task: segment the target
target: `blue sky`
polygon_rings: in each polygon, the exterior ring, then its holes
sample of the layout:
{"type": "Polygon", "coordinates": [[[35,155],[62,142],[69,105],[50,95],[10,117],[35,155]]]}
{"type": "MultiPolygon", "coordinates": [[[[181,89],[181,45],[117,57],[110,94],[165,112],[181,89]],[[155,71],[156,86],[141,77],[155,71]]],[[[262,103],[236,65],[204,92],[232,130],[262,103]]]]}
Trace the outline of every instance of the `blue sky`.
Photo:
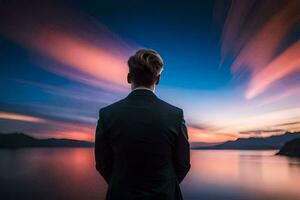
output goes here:
{"type": "Polygon", "coordinates": [[[299,79],[299,59],[296,55],[299,51],[299,19],[297,15],[298,1],[275,1],[271,2],[255,1],[160,1],[156,0],[151,2],[133,1],[49,1],[33,4],[15,1],[3,3],[0,10],[3,19],[0,25],[0,84],[0,132],[26,132],[38,137],[63,137],[92,140],[94,136],[94,128],[100,108],[126,96],[130,89],[126,83],[127,58],[139,48],[151,48],[157,50],[163,57],[165,64],[161,82],[156,91],[158,96],[184,109],[192,141],[217,142],[235,139],[239,137],[262,136],[300,130],[299,79]]]}

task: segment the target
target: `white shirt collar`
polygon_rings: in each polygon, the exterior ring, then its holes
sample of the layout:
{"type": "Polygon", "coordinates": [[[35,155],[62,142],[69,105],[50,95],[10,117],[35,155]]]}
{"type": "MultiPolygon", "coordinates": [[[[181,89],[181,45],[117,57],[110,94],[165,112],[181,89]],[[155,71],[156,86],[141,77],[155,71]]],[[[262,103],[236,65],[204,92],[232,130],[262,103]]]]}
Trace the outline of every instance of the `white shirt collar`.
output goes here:
{"type": "Polygon", "coordinates": [[[154,90],[153,90],[147,87],[141,86],[135,88],[131,91],[138,90],[142,90],[145,89],[143,90],[148,90],[154,93],[156,91],[154,90]]]}

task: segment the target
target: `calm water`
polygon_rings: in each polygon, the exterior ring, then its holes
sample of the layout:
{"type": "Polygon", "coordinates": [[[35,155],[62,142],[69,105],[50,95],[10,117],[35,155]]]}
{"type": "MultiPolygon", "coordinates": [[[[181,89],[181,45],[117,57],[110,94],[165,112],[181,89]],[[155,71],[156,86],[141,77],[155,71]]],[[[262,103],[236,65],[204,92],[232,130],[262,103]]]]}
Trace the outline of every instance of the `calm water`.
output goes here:
{"type": "MultiPolygon", "coordinates": [[[[279,200],[300,199],[300,160],[274,156],[275,151],[235,151],[193,150],[191,155],[192,163],[192,169],[187,177],[181,185],[185,199],[210,199],[215,200],[222,199],[226,200],[277,199],[279,200]]],[[[46,199],[53,199],[92,200],[96,199],[100,200],[104,198],[107,187],[102,178],[97,173],[94,168],[93,149],[85,148],[34,148],[30,149],[10,150],[0,150],[0,199],[37,199],[41,200],[46,199]]]]}

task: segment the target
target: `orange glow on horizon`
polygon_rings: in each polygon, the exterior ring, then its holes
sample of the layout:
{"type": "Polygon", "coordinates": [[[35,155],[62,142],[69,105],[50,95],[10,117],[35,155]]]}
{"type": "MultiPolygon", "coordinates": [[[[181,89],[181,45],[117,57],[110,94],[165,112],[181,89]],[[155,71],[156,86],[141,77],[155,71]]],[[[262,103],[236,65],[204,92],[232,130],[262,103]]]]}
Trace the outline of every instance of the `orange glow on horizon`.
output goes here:
{"type": "Polygon", "coordinates": [[[73,130],[75,131],[70,130],[72,131],[66,131],[56,132],[41,134],[34,134],[38,136],[38,138],[51,138],[63,139],[80,140],[85,141],[94,142],[94,133],[92,132],[85,132],[78,130],[79,131],[73,130]],[[42,134],[42,137],[41,136],[42,134]]]}
{"type": "Polygon", "coordinates": [[[188,131],[189,139],[190,142],[198,142],[215,143],[224,142],[229,140],[233,140],[237,139],[237,136],[233,134],[220,133],[220,132],[213,130],[206,130],[200,129],[193,127],[188,127],[188,131]]]}

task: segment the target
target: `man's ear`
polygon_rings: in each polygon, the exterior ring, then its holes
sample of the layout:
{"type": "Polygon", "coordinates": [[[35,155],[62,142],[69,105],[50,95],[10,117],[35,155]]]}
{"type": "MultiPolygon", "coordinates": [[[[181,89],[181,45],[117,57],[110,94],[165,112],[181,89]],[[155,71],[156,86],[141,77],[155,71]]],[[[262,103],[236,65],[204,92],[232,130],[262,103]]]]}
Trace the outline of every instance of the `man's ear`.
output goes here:
{"type": "Polygon", "coordinates": [[[154,84],[158,85],[160,80],[160,75],[158,75],[156,79],[156,83],[154,84]]]}
{"type": "Polygon", "coordinates": [[[130,85],[132,82],[131,74],[129,72],[127,75],[127,81],[130,85]]]}

